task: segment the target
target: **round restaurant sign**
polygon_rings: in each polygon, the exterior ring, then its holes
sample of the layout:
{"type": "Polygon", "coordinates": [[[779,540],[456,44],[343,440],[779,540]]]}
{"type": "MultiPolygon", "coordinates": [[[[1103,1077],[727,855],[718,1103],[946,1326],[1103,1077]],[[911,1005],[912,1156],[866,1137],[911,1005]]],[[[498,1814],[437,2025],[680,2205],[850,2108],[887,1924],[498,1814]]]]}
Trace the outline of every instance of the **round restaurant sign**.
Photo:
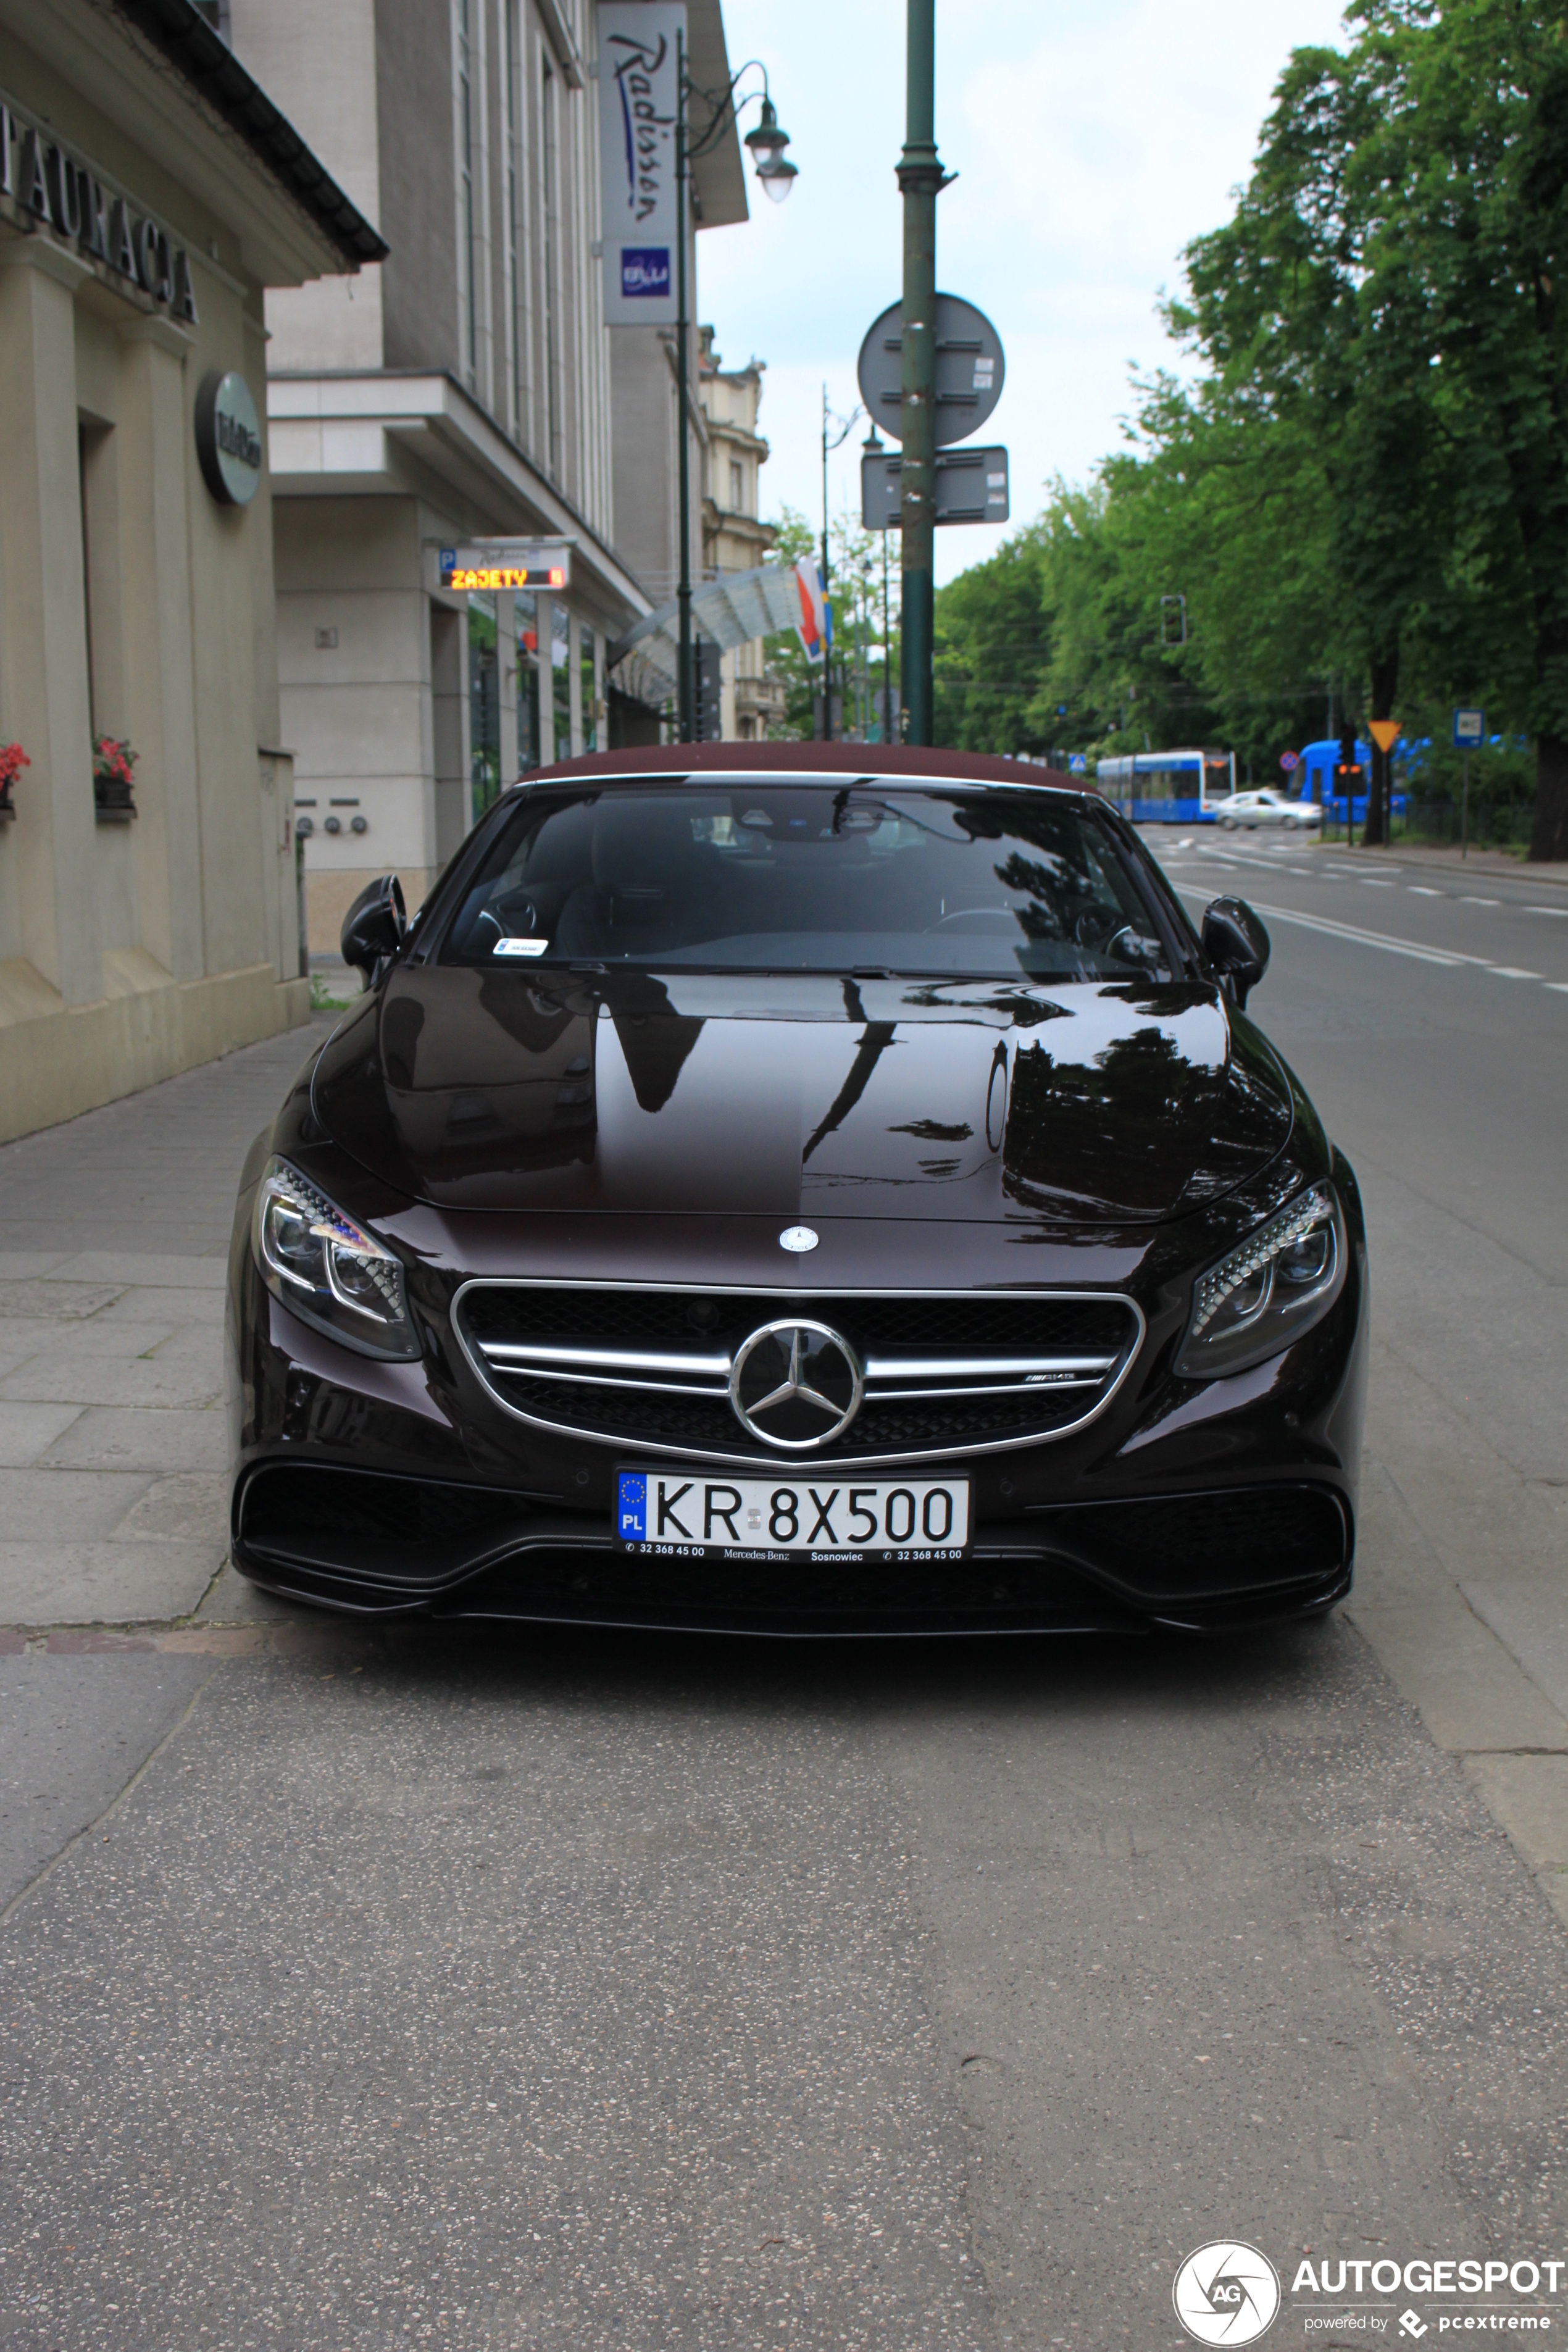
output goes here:
{"type": "Polygon", "coordinates": [[[250,389],[239,373],[213,371],[205,377],[196,394],[195,419],[197,451],[203,475],[214,498],[222,504],[245,506],[254,498],[261,480],[262,447],[259,419],[250,389]]]}

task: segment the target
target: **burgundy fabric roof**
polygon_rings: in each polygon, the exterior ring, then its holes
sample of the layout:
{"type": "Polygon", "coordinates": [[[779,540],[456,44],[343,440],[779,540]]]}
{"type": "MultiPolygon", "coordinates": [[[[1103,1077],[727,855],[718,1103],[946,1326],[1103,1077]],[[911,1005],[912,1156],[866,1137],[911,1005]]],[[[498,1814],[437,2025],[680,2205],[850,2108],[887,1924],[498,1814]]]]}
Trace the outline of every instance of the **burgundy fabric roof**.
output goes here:
{"type": "Polygon", "coordinates": [[[686,745],[644,746],[580,757],[528,772],[527,782],[605,775],[671,775],[707,772],[937,777],[964,781],[1025,783],[1080,793],[1092,787],[1063,772],[994,755],[910,746],[795,740],[777,742],[711,742],[686,745]]]}

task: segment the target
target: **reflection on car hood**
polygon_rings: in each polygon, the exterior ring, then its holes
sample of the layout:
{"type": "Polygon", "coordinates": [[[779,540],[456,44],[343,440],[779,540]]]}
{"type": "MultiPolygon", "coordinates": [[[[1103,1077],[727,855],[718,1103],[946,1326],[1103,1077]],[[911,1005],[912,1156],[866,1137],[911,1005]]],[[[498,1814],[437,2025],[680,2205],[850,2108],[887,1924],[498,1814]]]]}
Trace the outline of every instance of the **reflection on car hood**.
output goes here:
{"type": "Polygon", "coordinates": [[[1241,1181],[1283,1148],[1291,1129],[1290,1096],[1279,1067],[1259,1034],[1208,984],[1135,982],[1070,985],[642,974],[546,975],[458,968],[402,969],[339,1028],[317,1064],[315,1115],[335,1141],[385,1180],[419,1199],[458,1209],[773,1213],[1124,1223],[1177,1215],[1241,1181]]]}

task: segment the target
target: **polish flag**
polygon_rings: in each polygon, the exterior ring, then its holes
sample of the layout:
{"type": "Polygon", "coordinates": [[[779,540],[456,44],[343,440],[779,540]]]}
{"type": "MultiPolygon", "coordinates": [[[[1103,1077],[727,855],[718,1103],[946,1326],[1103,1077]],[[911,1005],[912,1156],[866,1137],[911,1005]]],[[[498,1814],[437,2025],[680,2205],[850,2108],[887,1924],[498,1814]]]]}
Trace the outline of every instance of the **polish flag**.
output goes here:
{"type": "Polygon", "coordinates": [[[808,557],[802,557],[795,565],[801,606],[801,616],[796,625],[807,661],[816,664],[823,659],[826,629],[826,620],[821,579],[815,562],[808,557]]]}

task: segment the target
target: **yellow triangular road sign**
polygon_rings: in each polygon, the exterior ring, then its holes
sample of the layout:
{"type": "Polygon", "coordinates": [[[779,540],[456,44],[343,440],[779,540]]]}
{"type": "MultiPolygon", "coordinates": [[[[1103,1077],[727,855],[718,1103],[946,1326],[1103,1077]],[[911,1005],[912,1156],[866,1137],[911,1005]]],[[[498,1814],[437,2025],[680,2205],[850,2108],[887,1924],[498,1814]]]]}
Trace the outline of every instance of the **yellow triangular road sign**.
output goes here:
{"type": "Polygon", "coordinates": [[[1369,730],[1378,748],[1386,755],[1391,750],[1401,730],[1401,722],[1391,719],[1378,719],[1370,722],[1369,730]]]}

